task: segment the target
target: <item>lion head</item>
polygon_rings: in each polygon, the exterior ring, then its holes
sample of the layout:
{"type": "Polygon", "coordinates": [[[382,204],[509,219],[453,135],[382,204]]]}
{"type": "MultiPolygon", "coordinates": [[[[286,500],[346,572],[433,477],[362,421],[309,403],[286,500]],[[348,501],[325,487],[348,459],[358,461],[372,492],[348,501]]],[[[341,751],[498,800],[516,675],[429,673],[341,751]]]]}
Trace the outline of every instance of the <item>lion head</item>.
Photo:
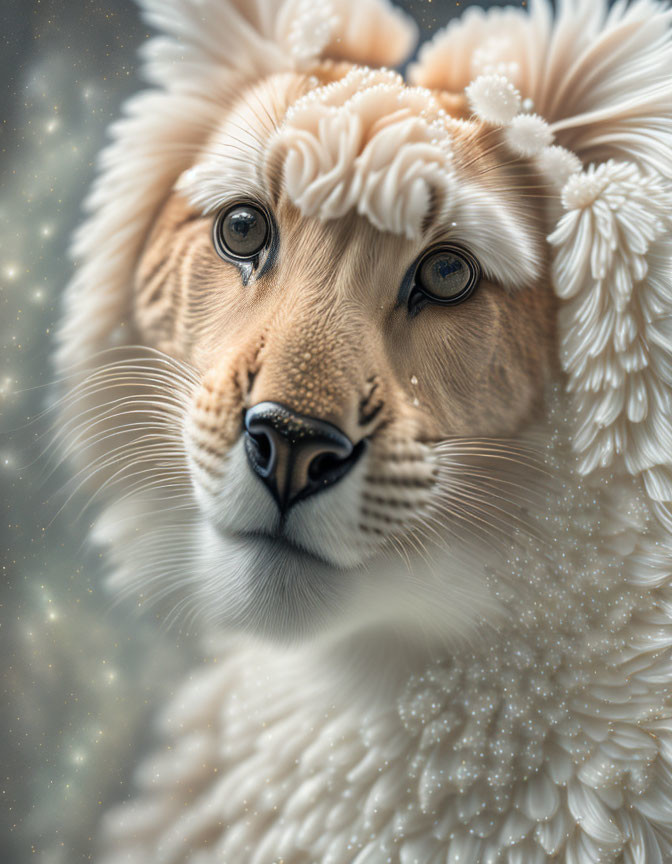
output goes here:
{"type": "MultiPolygon", "coordinates": [[[[411,49],[415,31],[402,14],[381,0],[334,3],[209,4],[206,16],[196,3],[145,1],[147,15],[167,35],[147,45],[147,71],[154,88],[134,98],[117,126],[74,249],[82,264],[69,290],[58,359],[61,366],[78,364],[61,434],[108,505],[97,530],[117,562],[116,579],[148,596],[181,593],[176,608],[204,611],[213,622],[286,638],[383,621],[459,633],[498,611],[485,575],[498,539],[523,524],[538,475],[525,440],[544,414],[544,393],[555,372],[555,302],[548,235],[559,210],[541,161],[515,137],[544,138],[547,130],[527,108],[514,128],[477,111],[462,90],[440,85],[435,50],[413,72],[415,85],[376,65],[398,63],[411,49]]],[[[505,57],[476,95],[487,107],[500,70],[505,57]]],[[[520,96],[507,83],[499,92],[505,113],[520,96]]],[[[571,155],[546,146],[547,161],[571,155]]]]}

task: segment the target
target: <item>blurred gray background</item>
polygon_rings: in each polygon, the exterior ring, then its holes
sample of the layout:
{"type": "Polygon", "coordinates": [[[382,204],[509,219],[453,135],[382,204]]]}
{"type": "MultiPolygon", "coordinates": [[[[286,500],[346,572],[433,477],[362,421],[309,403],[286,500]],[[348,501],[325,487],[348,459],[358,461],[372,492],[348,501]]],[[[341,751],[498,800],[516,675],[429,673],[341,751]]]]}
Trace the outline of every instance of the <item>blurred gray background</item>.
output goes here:
{"type": "MultiPolygon", "coordinates": [[[[82,501],[63,507],[63,474],[48,475],[46,459],[40,455],[48,439],[49,417],[37,417],[48,403],[50,338],[58,318],[61,290],[69,278],[68,237],[80,218],[80,203],[93,176],[96,155],[105,140],[105,131],[126,96],[139,87],[135,49],[150,35],[131,0],[2,0],[1,10],[0,211],[0,639],[2,683],[0,742],[2,818],[0,825],[0,862],[13,864],[45,859],[73,863],[91,860],[91,834],[100,811],[129,793],[132,766],[151,738],[151,714],[189,663],[198,662],[193,637],[174,629],[166,634],[157,620],[137,614],[132,605],[115,606],[101,584],[101,562],[84,540],[93,512],[78,518],[82,501]]],[[[452,0],[402,0],[426,35],[471,5],[507,5],[503,2],[456,2],[452,0]]]]}

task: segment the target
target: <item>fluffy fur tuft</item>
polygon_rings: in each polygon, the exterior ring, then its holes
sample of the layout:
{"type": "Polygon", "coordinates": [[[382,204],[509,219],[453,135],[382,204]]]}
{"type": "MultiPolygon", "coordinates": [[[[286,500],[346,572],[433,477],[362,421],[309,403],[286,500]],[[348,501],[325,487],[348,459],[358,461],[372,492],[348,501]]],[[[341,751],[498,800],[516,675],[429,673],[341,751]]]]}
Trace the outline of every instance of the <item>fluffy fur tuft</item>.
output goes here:
{"type": "Polygon", "coordinates": [[[539,155],[537,161],[541,173],[559,190],[563,188],[571,176],[578,173],[582,170],[581,162],[575,154],[564,148],[556,145],[545,147],[539,155]]]}
{"type": "Polygon", "coordinates": [[[485,122],[495,125],[505,125],[511,123],[521,107],[521,97],[518,91],[506,76],[498,74],[489,74],[480,76],[465,89],[471,108],[478,117],[485,122]]]}
{"type": "Polygon", "coordinates": [[[524,157],[540,156],[544,150],[552,144],[553,134],[547,123],[539,115],[529,114],[523,114],[513,118],[506,131],[506,140],[513,151],[524,157]]]}

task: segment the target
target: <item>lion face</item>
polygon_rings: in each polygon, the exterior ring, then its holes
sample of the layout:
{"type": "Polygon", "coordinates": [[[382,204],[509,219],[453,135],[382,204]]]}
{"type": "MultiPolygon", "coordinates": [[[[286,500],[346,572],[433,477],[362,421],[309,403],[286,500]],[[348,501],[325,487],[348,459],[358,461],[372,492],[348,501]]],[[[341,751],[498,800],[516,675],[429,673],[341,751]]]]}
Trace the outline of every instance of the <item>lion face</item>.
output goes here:
{"type": "Polygon", "coordinates": [[[451,114],[427,92],[408,88],[395,76],[326,64],[309,75],[278,75],[249,88],[222,116],[212,137],[168,198],[156,221],[137,268],[134,316],[141,342],[192,369],[180,418],[181,441],[198,514],[191,529],[197,538],[194,582],[216,620],[286,637],[311,632],[360,616],[403,616],[416,602],[438,610],[441,621],[464,610],[456,595],[485,593],[481,577],[471,578],[467,560],[483,565],[483,527],[505,519],[517,506],[496,484],[510,452],[500,441],[516,436],[534,420],[553,354],[552,303],[543,243],[544,219],[539,179],[528,166],[512,160],[497,136],[451,114]],[[425,577],[433,586],[425,595],[418,586],[425,577]]]}

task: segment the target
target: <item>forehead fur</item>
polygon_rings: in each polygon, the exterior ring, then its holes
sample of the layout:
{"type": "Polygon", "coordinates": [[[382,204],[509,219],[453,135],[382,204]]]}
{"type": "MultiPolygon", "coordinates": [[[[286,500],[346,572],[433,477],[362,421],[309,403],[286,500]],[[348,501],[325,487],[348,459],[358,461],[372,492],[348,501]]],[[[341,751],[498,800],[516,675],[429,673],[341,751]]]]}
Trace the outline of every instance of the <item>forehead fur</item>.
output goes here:
{"type": "Polygon", "coordinates": [[[193,167],[183,174],[176,187],[204,214],[248,197],[272,207],[280,193],[304,215],[327,222],[358,214],[380,231],[400,235],[419,244],[449,240],[465,244],[479,259],[485,275],[511,289],[530,285],[542,270],[544,218],[540,207],[526,191],[537,189],[538,179],[524,164],[514,162],[498,140],[479,124],[451,117],[430,90],[406,86],[401,76],[389,71],[355,67],[326,84],[321,82],[335,70],[327,66],[308,76],[275,75],[245,92],[227,115],[193,167]]]}

